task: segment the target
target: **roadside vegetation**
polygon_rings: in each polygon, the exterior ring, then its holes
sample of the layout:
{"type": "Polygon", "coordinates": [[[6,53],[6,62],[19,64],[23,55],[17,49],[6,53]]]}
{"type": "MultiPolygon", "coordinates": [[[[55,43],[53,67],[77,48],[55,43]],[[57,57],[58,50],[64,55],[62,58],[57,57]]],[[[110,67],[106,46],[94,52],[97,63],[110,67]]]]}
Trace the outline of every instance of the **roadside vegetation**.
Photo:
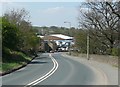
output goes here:
{"type": "Polygon", "coordinates": [[[2,29],[1,27],[2,33],[2,67],[1,72],[4,72],[9,71],[13,69],[15,69],[22,66],[23,65],[27,64],[28,62],[32,60],[33,56],[34,56],[38,55],[35,53],[38,51],[39,41],[40,41],[36,34],[35,33],[32,29],[32,27],[28,19],[29,16],[27,11],[24,10],[26,9],[16,9],[18,10],[13,9],[12,11],[7,12],[1,17],[2,21],[1,23],[2,25],[2,29]]]}
{"type": "Polygon", "coordinates": [[[75,41],[76,39],[75,48],[79,50],[74,50],[74,51],[70,53],[75,56],[79,56],[83,58],[85,58],[87,57],[86,52],[87,54],[87,37],[89,37],[89,56],[91,60],[95,60],[96,61],[108,63],[114,66],[117,66],[118,68],[118,62],[120,58],[120,23],[120,2],[114,2],[110,1],[112,2],[90,2],[84,3],[79,7],[79,11],[80,15],[78,17],[80,29],[79,30],[75,35],[75,41]]]}
{"type": "Polygon", "coordinates": [[[119,43],[120,45],[120,37],[119,39],[120,33],[120,15],[119,16],[120,12],[119,6],[120,8],[120,2],[114,2],[110,1],[112,2],[90,2],[84,3],[79,7],[79,11],[80,15],[78,16],[79,24],[79,25],[81,28],[77,34],[76,35],[76,44],[77,48],[79,48],[81,53],[86,53],[87,44],[87,36],[89,36],[90,37],[89,42],[90,50],[90,54],[94,54],[109,55],[117,56],[119,55],[118,50],[120,48],[119,43]]]}

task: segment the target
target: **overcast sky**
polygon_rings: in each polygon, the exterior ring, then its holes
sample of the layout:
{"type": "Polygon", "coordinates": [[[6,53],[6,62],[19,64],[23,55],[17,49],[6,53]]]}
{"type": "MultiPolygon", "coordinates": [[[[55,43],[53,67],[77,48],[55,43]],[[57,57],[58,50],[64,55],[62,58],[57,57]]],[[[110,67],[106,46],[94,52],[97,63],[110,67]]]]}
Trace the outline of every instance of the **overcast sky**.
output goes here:
{"type": "Polygon", "coordinates": [[[43,26],[50,26],[69,27],[69,24],[68,23],[64,23],[64,21],[66,21],[71,22],[71,26],[74,27],[78,28],[76,27],[78,27],[78,22],[77,18],[79,13],[78,12],[79,4],[80,6],[81,2],[6,2],[2,3],[2,13],[3,13],[8,10],[10,10],[14,8],[15,9],[20,9],[24,8],[28,11],[30,16],[30,20],[32,24],[32,25],[43,26]]]}

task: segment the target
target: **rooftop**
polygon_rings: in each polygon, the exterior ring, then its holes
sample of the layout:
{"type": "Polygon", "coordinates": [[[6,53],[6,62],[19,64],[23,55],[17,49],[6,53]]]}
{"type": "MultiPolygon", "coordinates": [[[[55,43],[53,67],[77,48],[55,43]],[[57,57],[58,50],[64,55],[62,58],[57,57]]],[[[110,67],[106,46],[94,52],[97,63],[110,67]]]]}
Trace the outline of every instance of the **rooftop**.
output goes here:
{"type": "Polygon", "coordinates": [[[68,36],[60,34],[53,34],[48,36],[52,36],[64,39],[73,39],[73,37],[68,36]]]}

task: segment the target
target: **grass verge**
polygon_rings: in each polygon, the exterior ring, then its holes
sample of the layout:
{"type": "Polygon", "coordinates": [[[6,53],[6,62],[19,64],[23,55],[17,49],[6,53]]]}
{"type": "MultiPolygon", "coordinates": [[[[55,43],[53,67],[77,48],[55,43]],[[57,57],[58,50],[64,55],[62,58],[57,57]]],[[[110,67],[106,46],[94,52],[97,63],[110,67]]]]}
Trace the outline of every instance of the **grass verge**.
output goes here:
{"type": "MultiPolygon", "coordinates": [[[[90,54],[89,56],[89,60],[93,60],[99,62],[106,63],[111,65],[115,67],[118,67],[118,57],[117,56],[103,55],[94,54],[90,54]]],[[[87,54],[84,54],[75,52],[71,52],[72,57],[73,56],[76,56],[80,58],[84,58],[87,59],[87,54]]],[[[68,53],[67,55],[69,55],[68,53]]]]}
{"type": "Polygon", "coordinates": [[[12,55],[8,58],[6,58],[4,62],[3,61],[1,65],[0,63],[0,71],[1,75],[6,75],[4,74],[10,73],[18,69],[23,67],[24,66],[28,64],[26,63],[28,63],[34,58],[29,57],[21,52],[13,51],[9,54],[12,55]]]}

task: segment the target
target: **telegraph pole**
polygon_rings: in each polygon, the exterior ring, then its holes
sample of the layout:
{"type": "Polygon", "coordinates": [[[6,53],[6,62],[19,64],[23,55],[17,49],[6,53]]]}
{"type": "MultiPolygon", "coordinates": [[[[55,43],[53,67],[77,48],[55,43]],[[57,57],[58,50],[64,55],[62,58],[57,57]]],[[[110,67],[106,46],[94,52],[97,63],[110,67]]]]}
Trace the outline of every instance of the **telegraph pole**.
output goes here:
{"type": "Polygon", "coordinates": [[[44,31],[42,27],[42,35],[44,35],[44,31]]]}
{"type": "Polygon", "coordinates": [[[40,34],[40,28],[39,30],[39,47],[41,43],[40,34]]]}
{"type": "Polygon", "coordinates": [[[87,38],[87,58],[89,61],[89,33],[88,31],[87,38]]]}
{"type": "MultiPolygon", "coordinates": [[[[88,28],[87,39],[87,58],[89,61],[89,41],[90,43],[89,36],[89,30],[88,28]]],[[[88,9],[88,14],[89,12],[89,7],[88,9]]]]}
{"type": "MultiPolygon", "coordinates": [[[[68,23],[70,28],[69,31],[69,35],[70,35],[71,23],[71,22],[66,21],[63,23],[68,23]]],[[[69,44],[69,49],[68,47],[69,53],[70,56],[71,54],[71,50],[70,49],[71,45],[71,41],[69,44]]]]}

